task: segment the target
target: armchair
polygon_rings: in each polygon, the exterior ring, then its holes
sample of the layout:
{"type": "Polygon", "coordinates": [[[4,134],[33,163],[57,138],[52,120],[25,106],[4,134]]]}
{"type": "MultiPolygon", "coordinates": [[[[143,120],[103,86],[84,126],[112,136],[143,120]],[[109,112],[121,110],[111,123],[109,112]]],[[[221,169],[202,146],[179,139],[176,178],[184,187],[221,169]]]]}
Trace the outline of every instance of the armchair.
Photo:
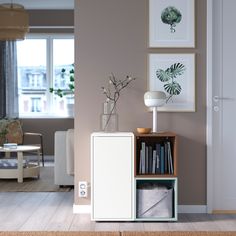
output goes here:
{"type": "Polygon", "coordinates": [[[55,162],[54,172],[55,184],[61,186],[70,186],[74,185],[74,129],[69,129],[66,131],[56,131],[55,134],[55,144],[54,148],[55,162]]]}
{"type": "Polygon", "coordinates": [[[25,144],[25,142],[24,141],[26,136],[37,137],[39,142],[39,144],[32,144],[40,147],[40,155],[42,160],[42,164],[44,167],[44,161],[43,142],[43,137],[41,133],[35,133],[27,132],[23,132],[22,127],[21,121],[18,119],[10,119],[4,118],[6,119],[0,119],[0,146],[4,144],[2,143],[8,142],[12,143],[16,143],[20,145],[25,144]]]}

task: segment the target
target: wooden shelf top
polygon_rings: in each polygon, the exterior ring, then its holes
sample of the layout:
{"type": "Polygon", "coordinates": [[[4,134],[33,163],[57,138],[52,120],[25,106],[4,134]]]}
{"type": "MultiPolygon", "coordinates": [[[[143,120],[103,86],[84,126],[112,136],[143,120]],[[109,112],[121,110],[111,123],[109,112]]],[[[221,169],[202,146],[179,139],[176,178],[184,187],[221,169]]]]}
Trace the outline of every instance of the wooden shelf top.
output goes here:
{"type": "Polygon", "coordinates": [[[176,137],[177,135],[175,133],[171,132],[162,132],[158,133],[154,133],[144,134],[135,133],[135,136],[138,137],[176,137]]]}
{"type": "Polygon", "coordinates": [[[177,175],[175,174],[139,174],[135,175],[135,178],[144,178],[142,179],[149,178],[154,178],[152,179],[156,178],[160,178],[173,177],[177,177],[177,175]]]}

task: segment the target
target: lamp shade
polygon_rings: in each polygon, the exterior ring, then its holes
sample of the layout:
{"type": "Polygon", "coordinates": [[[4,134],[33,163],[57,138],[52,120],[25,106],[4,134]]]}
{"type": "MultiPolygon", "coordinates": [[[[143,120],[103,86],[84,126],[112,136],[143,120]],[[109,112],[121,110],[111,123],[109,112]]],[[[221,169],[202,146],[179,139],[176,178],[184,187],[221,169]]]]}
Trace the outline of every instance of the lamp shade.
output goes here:
{"type": "Polygon", "coordinates": [[[166,94],[162,91],[149,91],[144,94],[144,102],[147,107],[159,107],[164,105],[166,101],[166,94]]]}
{"type": "Polygon", "coordinates": [[[29,17],[23,6],[18,4],[1,4],[0,7],[0,40],[12,40],[23,39],[25,38],[25,34],[29,31],[29,17]]]}

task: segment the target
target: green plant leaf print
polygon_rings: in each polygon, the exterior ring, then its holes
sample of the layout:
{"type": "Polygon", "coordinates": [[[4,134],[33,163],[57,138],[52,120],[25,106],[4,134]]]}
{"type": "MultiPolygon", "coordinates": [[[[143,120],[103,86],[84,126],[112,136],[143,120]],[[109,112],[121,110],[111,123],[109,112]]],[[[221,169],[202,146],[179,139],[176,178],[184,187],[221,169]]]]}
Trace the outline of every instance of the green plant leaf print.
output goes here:
{"type": "Polygon", "coordinates": [[[160,81],[163,82],[169,81],[171,78],[171,76],[168,70],[168,69],[164,71],[165,70],[160,69],[159,70],[158,69],[156,73],[157,79],[158,77],[160,81]]]}
{"type": "Polygon", "coordinates": [[[172,65],[170,66],[172,67],[168,68],[170,71],[171,76],[172,78],[176,78],[178,75],[182,75],[183,74],[185,70],[185,66],[183,64],[179,63],[176,63],[172,65]]]}
{"type": "Polygon", "coordinates": [[[181,93],[182,89],[180,84],[176,81],[175,80],[178,76],[182,75],[186,69],[185,65],[184,65],[181,63],[175,63],[173,64],[165,70],[161,69],[159,69],[156,71],[156,75],[159,80],[164,83],[163,87],[164,89],[169,95],[167,98],[166,103],[168,103],[173,96],[177,96],[181,93]],[[169,82],[167,83],[164,82],[169,82]]]}
{"type": "Polygon", "coordinates": [[[175,28],[177,23],[181,22],[182,16],[181,12],[175,7],[173,6],[169,6],[163,10],[161,14],[161,19],[164,24],[166,24],[170,25],[170,31],[171,33],[175,33],[176,32],[175,28]]]}

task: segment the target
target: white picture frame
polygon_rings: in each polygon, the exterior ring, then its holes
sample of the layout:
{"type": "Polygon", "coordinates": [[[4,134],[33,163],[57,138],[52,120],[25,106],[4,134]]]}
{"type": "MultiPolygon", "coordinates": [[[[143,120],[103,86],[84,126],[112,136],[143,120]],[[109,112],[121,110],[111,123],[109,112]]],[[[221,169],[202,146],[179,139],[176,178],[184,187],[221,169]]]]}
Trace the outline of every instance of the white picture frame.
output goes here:
{"type": "Polygon", "coordinates": [[[195,48],[195,0],[149,0],[149,47],[160,48],[195,48]],[[173,13],[171,18],[169,13],[173,13]]]}
{"type": "Polygon", "coordinates": [[[158,107],[158,111],[165,112],[195,112],[196,108],[195,103],[195,53],[179,54],[168,54],[150,53],[148,60],[148,91],[162,91],[166,93],[167,99],[165,105],[161,107],[158,107]]]}

